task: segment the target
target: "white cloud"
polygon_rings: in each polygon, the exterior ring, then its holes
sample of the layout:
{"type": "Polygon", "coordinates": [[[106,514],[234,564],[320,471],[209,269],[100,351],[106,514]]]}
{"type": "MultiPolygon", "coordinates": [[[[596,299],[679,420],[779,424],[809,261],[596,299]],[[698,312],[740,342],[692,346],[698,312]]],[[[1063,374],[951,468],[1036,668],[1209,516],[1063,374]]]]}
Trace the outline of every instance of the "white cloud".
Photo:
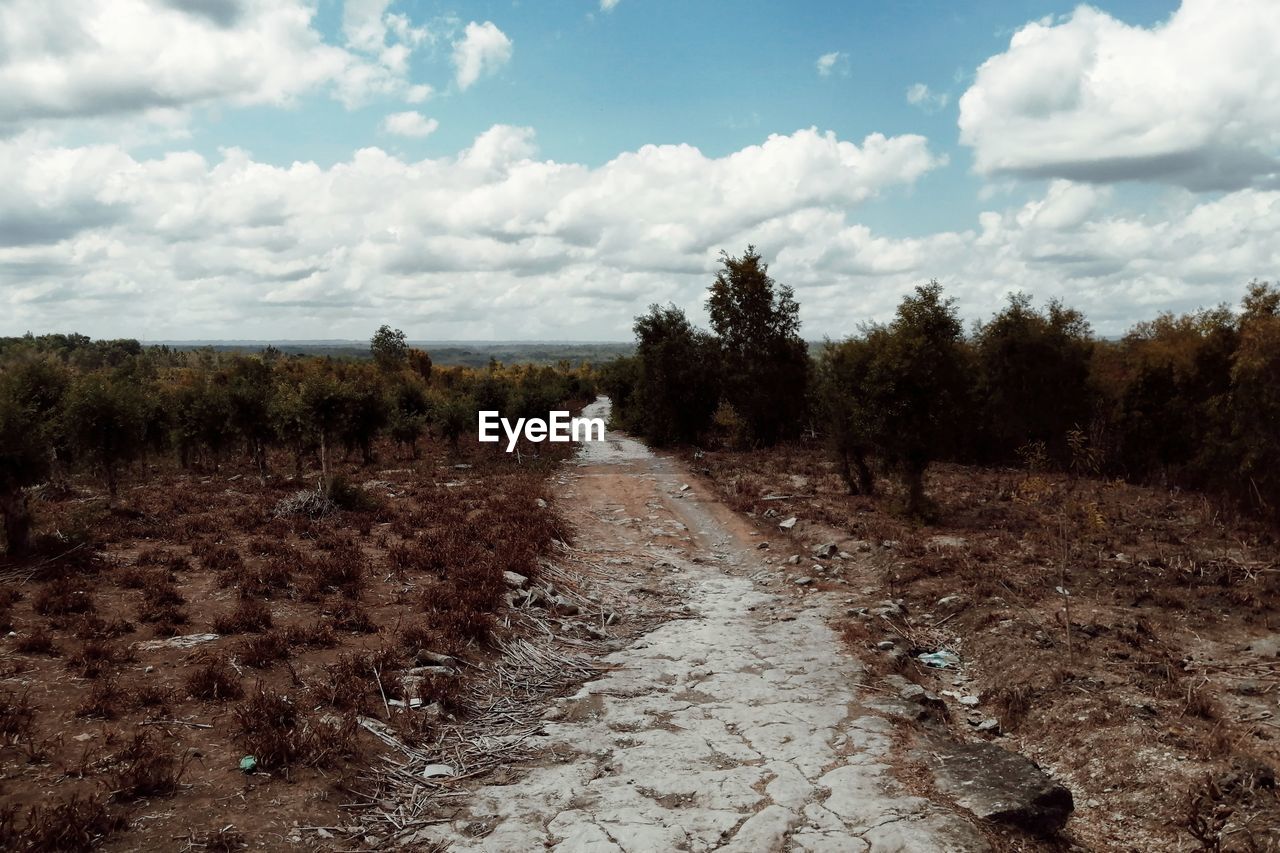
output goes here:
{"type": "Polygon", "coordinates": [[[435,119],[428,119],[420,113],[415,111],[407,111],[390,114],[383,120],[382,127],[385,132],[395,135],[418,138],[426,137],[439,128],[439,122],[435,119]]]}
{"type": "Polygon", "coordinates": [[[697,307],[720,248],[739,250],[758,234],[763,247],[775,252],[804,239],[799,217],[840,213],[892,188],[909,184],[941,163],[920,136],[870,136],[858,144],[808,129],[713,158],[688,145],[644,146],[598,167],[539,160],[530,129],[496,125],[455,156],[407,162],[376,148],[359,150],[350,160],[325,169],[311,163],[272,167],[230,148],[214,163],[190,152],[138,160],[116,146],[64,148],[35,133],[0,142],[0,235],[0,332],[73,327],[91,333],[163,337],[366,336],[366,325],[392,315],[414,333],[435,337],[626,337],[632,316],[650,302],[672,299],[697,307]]]}
{"type": "Polygon", "coordinates": [[[836,51],[820,55],[815,64],[816,70],[820,76],[827,77],[837,71],[846,76],[848,72],[847,53],[836,51]]]}
{"type": "Polygon", "coordinates": [[[411,46],[416,34],[387,46],[383,0],[351,0],[345,8],[344,31],[352,50],[326,43],[313,25],[314,4],[305,0],[8,0],[0,5],[0,133],[51,120],[143,115],[158,110],[181,110],[200,103],[288,104],[316,88],[329,87],[348,104],[356,104],[373,94],[392,93],[406,87],[403,46],[411,46]]]}
{"type": "Polygon", "coordinates": [[[513,50],[512,41],[495,25],[489,21],[479,24],[473,21],[467,24],[462,38],[453,43],[453,60],[456,71],[456,80],[460,89],[466,90],[485,74],[492,74],[510,60],[513,50]]]}
{"type": "Polygon", "coordinates": [[[979,172],[1103,182],[1138,180],[1168,183],[1199,190],[1280,185],[1280,19],[1275,0],[1186,0],[1166,22],[1151,28],[1131,26],[1089,6],[1080,6],[1065,20],[1029,23],[1013,35],[1008,50],[985,61],[960,103],[961,142],[973,147],[979,172]]]}
{"type": "Polygon", "coordinates": [[[619,4],[620,0],[600,0],[599,7],[601,11],[608,12],[615,8],[619,4]]]}
{"type": "Polygon", "coordinates": [[[408,103],[415,104],[424,102],[430,99],[434,94],[434,89],[430,85],[424,84],[410,86],[405,95],[405,99],[408,103]]]}
{"type": "Polygon", "coordinates": [[[915,83],[906,89],[906,99],[909,104],[919,107],[927,112],[935,112],[945,107],[949,101],[949,94],[932,92],[925,83],[915,83]]]}

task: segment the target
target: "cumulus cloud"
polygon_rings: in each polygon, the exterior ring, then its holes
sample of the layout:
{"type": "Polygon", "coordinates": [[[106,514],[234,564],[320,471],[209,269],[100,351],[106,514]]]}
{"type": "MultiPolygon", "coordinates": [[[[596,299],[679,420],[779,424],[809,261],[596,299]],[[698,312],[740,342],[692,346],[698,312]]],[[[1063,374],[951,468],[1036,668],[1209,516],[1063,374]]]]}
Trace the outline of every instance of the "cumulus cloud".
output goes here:
{"type": "Polygon", "coordinates": [[[13,131],[37,121],[136,114],[220,101],[236,104],[286,104],[319,87],[328,87],[350,105],[376,94],[404,90],[405,51],[424,38],[426,32],[409,26],[388,42],[387,30],[395,16],[386,16],[384,0],[352,0],[346,4],[344,26],[350,49],[326,43],[313,25],[314,4],[303,0],[8,0],[0,6],[0,131],[13,131]]]}
{"type": "Polygon", "coordinates": [[[837,51],[821,55],[814,64],[819,75],[825,77],[829,76],[838,71],[842,74],[847,74],[847,54],[837,51]]]}
{"type": "Polygon", "coordinates": [[[509,61],[513,52],[513,42],[495,25],[489,21],[479,24],[473,21],[467,24],[462,37],[453,43],[453,60],[456,72],[456,80],[460,89],[466,90],[484,75],[494,73],[509,61]]]}
{"type": "Polygon", "coordinates": [[[933,92],[925,83],[915,83],[906,89],[906,99],[909,104],[919,107],[927,112],[935,112],[945,107],[949,101],[949,94],[933,92]]]}
{"type": "Polygon", "coordinates": [[[1280,185],[1280,18],[1274,0],[1185,0],[1167,21],[1151,28],[1131,26],[1089,6],[1081,6],[1065,19],[1029,23],[1013,35],[1008,50],[983,62],[972,85],[959,101],[961,141],[974,149],[976,167],[981,173],[1060,178],[1101,183],[1131,180],[1167,183],[1198,190],[1234,190],[1249,186],[1280,185]]]}
{"type": "Polygon", "coordinates": [[[615,8],[621,0],[600,0],[599,6],[601,11],[608,12],[615,8]]]}
{"type": "Polygon", "coordinates": [[[141,160],[115,146],[61,147],[30,133],[0,143],[0,179],[9,190],[0,200],[0,276],[1,332],[77,327],[87,333],[169,337],[365,336],[365,326],[393,316],[417,334],[434,337],[626,337],[632,315],[650,302],[673,299],[696,307],[720,248],[739,250],[756,235],[788,235],[771,246],[775,251],[804,237],[803,215],[836,216],[893,187],[907,185],[941,164],[922,137],[871,135],[857,144],[812,129],[774,137],[722,157],[710,157],[689,145],[644,146],[596,167],[538,159],[532,130],[498,125],[453,156],[407,162],[375,147],[358,151],[349,161],[326,168],[307,162],[280,167],[259,163],[239,149],[226,149],[216,161],[188,152],[141,160]]]}
{"type": "Polygon", "coordinates": [[[439,128],[439,122],[435,119],[428,119],[420,113],[415,111],[407,111],[390,114],[383,121],[382,128],[385,132],[395,135],[418,138],[426,137],[439,128]]]}

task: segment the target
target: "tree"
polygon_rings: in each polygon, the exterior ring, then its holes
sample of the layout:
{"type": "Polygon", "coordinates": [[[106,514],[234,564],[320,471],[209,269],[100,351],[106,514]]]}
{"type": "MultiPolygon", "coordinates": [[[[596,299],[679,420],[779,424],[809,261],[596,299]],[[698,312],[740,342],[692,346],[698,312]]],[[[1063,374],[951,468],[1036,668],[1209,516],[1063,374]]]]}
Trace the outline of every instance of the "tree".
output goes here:
{"type": "Polygon", "coordinates": [[[1245,499],[1271,518],[1280,527],[1280,289],[1254,282],[1250,287],[1240,322],[1240,343],[1232,368],[1232,393],[1233,435],[1239,450],[1238,477],[1244,485],[1245,499]]]}
{"type": "Polygon", "coordinates": [[[889,466],[900,474],[907,488],[907,513],[917,517],[925,510],[924,476],[929,464],[955,447],[963,426],[970,370],[962,336],[962,327],[952,300],[943,298],[941,285],[934,281],[916,288],[915,295],[904,298],[889,326],[869,329],[866,338],[871,353],[866,362],[861,392],[856,399],[859,422],[866,424],[870,438],[889,466]]]}
{"type": "Polygon", "coordinates": [[[340,435],[347,451],[359,448],[364,465],[374,462],[373,446],[378,434],[387,424],[389,412],[382,387],[377,377],[357,373],[342,383],[340,390],[343,398],[343,415],[341,421],[340,435]]]}
{"type": "Polygon", "coordinates": [[[1051,302],[1043,313],[1033,308],[1026,294],[1012,294],[1006,307],[978,329],[975,338],[979,390],[983,405],[984,457],[1009,460],[1026,444],[1041,443],[1060,466],[1069,463],[1068,432],[1086,426],[1092,407],[1089,373],[1093,347],[1089,325],[1079,312],[1063,307],[1059,302],[1051,302]]]}
{"type": "Polygon", "coordinates": [[[409,356],[409,350],[404,333],[397,329],[392,329],[386,325],[382,325],[372,337],[370,344],[370,351],[377,366],[384,371],[391,372],[401,369],[407,363],[409,356]]]}
{"type": "Polygon", "coordinates": [[[321,466],[321,489],[327,491],[330,484],[328,458],[328,451],[334,438],[342,429],[346,415],[348,399],[344,388],[332,375],[322,372],[316,372],[304,379],[299,389],[301,410],[305,425],[317,439],[321,466]]]}
{"type": "Polygon", "coordinates": [[[411,458],[418,459],[417,441],[423,435],[430,420],[430,406],[425,385],[412,376],[407,376],[392,386],[388,393],[387,408],[389,412],[389,432],[393,440],[409,449],[411,458]]]}
{"type": "Polygon", "coordinates": [[[231,367],[228,386],[231,410],[230,424],[244,441],[259,473],[260,480],[265,481],[268,472],[267,457],[267,448],[274,436],[271,418],[271,405],[274,388],[272,366],[263,358],[241,357],[234,360],[231,367]]]}
{"type": "Polygon", "coordinates": [[[637,343],[635,388],[626,395],[623,421],[629,429],[643,435],[657,445],[696,442],[708,428],[717,406],[719,394],[717,370],[718,356],[717,342],[708,334],[694,328],[680,309],[673,305],[662,307],[652,304],[648,313],[636,318],[634,325],[637,343]]]}
{"type": "Polygon", "coordinates": [[[816,372],[816,407],[824,427],[824,433],[850,494],[873,495],[876,481],[868,460],[874,448],[870,413],[859,401],[867,394],[864,385],[874,351],[866,339],[853,338],[840,343],[829,343],[820,355],[816,372]]]}
{"type": "Polygon", "coordinates": [[[749,246],[740,259],[722,252],[721,268],[711,286],[707,302],[712,327],[718,338],[723,362],[724,397],[745,421],[755,443],[770,445],[799,431],[803,424],[809,363],[806,344],[800,336],[799,307],[789,286],[776,284],[754,246],[749,246]]]}
{"type": "Polygon", "coordinates": [[[52,456],[49,438],[51,422],[39,413],[35,406],[18,400],[9,388],[0,397],[0,514],[3,520],[7,552],[17,557],[28,550],[32,518],[26,489],[41,482],[49,473],[52,456]]]}
{"type": "Polygon", "coordinates": [[[299,384],[283,382],[278,384],[270,402],[269,413],[273,434],[277,440],[290,450],[294,461],[294,479],[302,480],[304,458],[318,448],[317,436],[311,425],[299,384]]]}
{"type": "Polygon", "coordinates": [[[141,390],[131,383],[97,374],[90,374],[80,378],[71,388],[66,409],[67,430],[79,457],[99,469],[103,475],[110,495],[117,495],[119,469],[139,456],[144,446],[145,432],[145,411],[141,390]]]}

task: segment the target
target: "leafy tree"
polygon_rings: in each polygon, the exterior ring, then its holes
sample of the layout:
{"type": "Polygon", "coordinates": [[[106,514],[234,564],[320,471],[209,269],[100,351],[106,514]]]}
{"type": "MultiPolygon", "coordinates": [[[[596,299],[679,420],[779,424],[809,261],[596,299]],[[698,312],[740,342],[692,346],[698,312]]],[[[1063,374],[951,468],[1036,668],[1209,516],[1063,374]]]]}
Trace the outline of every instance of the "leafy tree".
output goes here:
{"type": "Polygon", "coordinates": [[[16,556],[24,554],[28,549],[32,517],[26,489],[41,482],[49,473],[52,456],[49,438],[51,421],[29,402],[21,400],[10,387],[0,394],[0,513],[3,517],[7,553],[16,556]]]}
{"type": "Polygon", "coordinates": [[[141,389],[127,382],[95,373],[78,378],[69,392],[66,413],[68,433],[79,457],[98,469],[103,474],[110,496],[117,495],[120,468],[136,459],[143,451],[145,435],[145,408],[141,389]]]}
{"type": "Polygon", "coordinates": [[[228,377],[228,391],[230,406],[230,422],[232,427],[245,444],[250,456],[258,470],[260,479],[265,480],[268,470],[267,450],[274,437],[274,432],[271,417],[271,404],[274,391],[273,372],[269,363],[264,358],[238,357],[232,362],[228,377]]]}
{"type": "Polygon", "coordinates": [[[856,401],[858,422],[867,424],[868,435],[888,465],[899,473],[907,488],[907,512],[919,516],[925,510],[924,477],[928,464],[950,451],[957,444],[970,386],[970,369],[962,335],[962,327],[952,300],[943,298],[941,286],[936,281],[917,287],[913,296],[906,297],[898,307],[894,320],[886,327],[871,328],[866,337],[871,352],[856,401]]]}
{"type": "Polygon", "coordinates": [[[975,338],[979,391],[983,406],[983,423],[988,444],[983,455],[1008,460],[1024,445],[1041,442],[1059,465],[1068,463],[1067,433],[1086,426],[1093,408],[1089,377],[1092,348],[1089,324],[1080,313],[1052,301],[1043,313],[1033,308],[1026,294],[1013,294],[1005,308],[977,330],[975,338]]]}
{"type": "Polygon", "coordinates": [[[408,361],[410,352],[406,342],[405,334],[400,330],[383,325],[375,333],[371,339],[370,348],[374,361],[380,369],[390,372],[401,369],[408,361]]]}
{"type": "Polygon", "coordinates": [[[300,385],[286,382],[278,384],[269,404],[269,416],[274,437],[289,450],[293,457],[294,465],[294,479],[302,480],[304,458],[318,449],[318,441],[303,400],[300,385]]]}
{"type": "Polygon", "coordinates": [[[305,378],[299,389],[301,412],[306,428],[316,437],[321,466],[321,489],[327,490],[330,482],[329,473],[328,451],[334,439],[342,430],[348,409],[349,398],[343,385],[329,373],[317,372],[305,378]]]}
{"type": "Polygon", "coordinates": [[[799,431],[804,419],[809,360],[806,345],[799,333],[799,307],[791,287],[777,284],[768,274],[768,267],[752,245],[738,259],[722,252],[722,267],[710,289],[707,305],[713,330],[719,339],[724,371],[724,397],[744,419],[755,442],[768,446],[799,431]]]}
{"type": "Polygon", "coordinates": [[[432,402],[432,409],[436,414],[436,422],[442,438],[449,442],[451,449],[456,450],[459,439],[477,424],[477,411],[482,410],[474,399],[449,394],[432,402]]]}
{"type": "Polygon", "coordinates": [[[1240,325],[1240,342],[1232,368],[1233,433],[1239,450],[1238,482],[1243,488],[1245,500],[1266,514],[1280,527],[1280,289],[1254,282],[1250,287],[1240,325]]]}
{"type": "Polygon", "coordinates": [[[389,413],[383,390],[378,378],[358,373],[342,383],[343,411],[341,420],[340,435],[347,451],[358,448],[361,452],[362,461],[368,465],[374,461],[373,446],[377,436],[387,424],[389,413]]]}
{"type": "Polygon", "coordinates": [[[634,329],[637,338],[636,373],[634,387],[623,402],[626,426],[658,445],[695,442],[709,427],[718,402],[718,345],[711,336],[694,328],[680,309],[673,305],[652,305],[648,313],[635,319],[634,329]]]}
{"type": "Polygon", "coordinates": [[[394,441],[408,448],[413,459],[418,459],[418,441],[424,433],[430,421],[430,404],[424,384],[411,377],[407,377],[391,387],[388,397],[389,421],[389,433],[394,441]]]}
{"type": "Polygon", "coordinates": [[[869,340],[854,338],[840,343],[829,343],[820,355],[816,371],[816,407],[824,425],[824,432],[850,494],[872,495],[875,491],[875,478],[869,462],[874,446],[873,421],[870,410],[858,403],[867,394],[864,385],[874,353],[869,340]]]}

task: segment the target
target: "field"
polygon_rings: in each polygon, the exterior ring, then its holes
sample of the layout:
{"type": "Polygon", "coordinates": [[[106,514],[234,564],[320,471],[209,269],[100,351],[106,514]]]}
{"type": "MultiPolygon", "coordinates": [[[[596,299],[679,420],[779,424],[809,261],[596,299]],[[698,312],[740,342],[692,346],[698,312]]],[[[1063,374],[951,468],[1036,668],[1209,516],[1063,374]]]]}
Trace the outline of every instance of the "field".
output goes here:
{"type": "MultiPolygon", "coordinates": [[[[373,467],[339,461],[330,506],[318,499],[310,469],[302,483],[276,473],[260,483],[255,465],[225,463],[216,470],[182,470],[163,457],[137,467],[112,500],[95,480],[77,479],[57,493],[48,485],[37,494],[37,555],[0,566],[3,640],[0,687],[0,849],[30,851],[91,849],[233,850],[243,846],[309,848],[354,822],[350,808],[376,794],[375,769],[386,746],[362,722],[427,751],[456,723],[473,715],[469,675],[511,628],[503,614],[515,583],[504,571],[537,578],[540,556],[570,533],[547,499],[544,479],[567,445],[521,461],[468,442],[454,452],[435,442],[413,461],[385,441],[373,467]]],[[[292,461],[276,452],[271,470],[292,471],[292,461]]]]}
{"type": "Polygon", "coordinates": [[[1273,769],[1280,756],[1280,649],[1276,638],[1280,593],[1280,550],[1273,536],[1195,494],[1021,470],[935,465],[926,480],[938,522],[910,523],[893,507],[902,501],[892,484],[880,483],[887,496],[851,497],[819,445],[802,443],[759,452],[697,452],[687,460],[731,506],[769,528],[794,515],[795,573],[813,578],[815,588],[844,590],[850,596],[844,635],[858,655],[870,661],[876,685],[896,693],[894,674],[919,682],[942,699],[944,722],[962,739],[991,738],[1034,759],[1066,782],[1076,798],[1069,836],[1092,850],[1194,849],[1272,850],[1280,817],[1273,769]],[[940,650],[955,652],[959,662],[938,670],[924,666],[917,656],[940,650]],[[809,547],[834,542],[846,555],[830,562],[812,560],[809,547]],[[959,697],[977,696],[976,706],[960,705],[959,697]]]}

